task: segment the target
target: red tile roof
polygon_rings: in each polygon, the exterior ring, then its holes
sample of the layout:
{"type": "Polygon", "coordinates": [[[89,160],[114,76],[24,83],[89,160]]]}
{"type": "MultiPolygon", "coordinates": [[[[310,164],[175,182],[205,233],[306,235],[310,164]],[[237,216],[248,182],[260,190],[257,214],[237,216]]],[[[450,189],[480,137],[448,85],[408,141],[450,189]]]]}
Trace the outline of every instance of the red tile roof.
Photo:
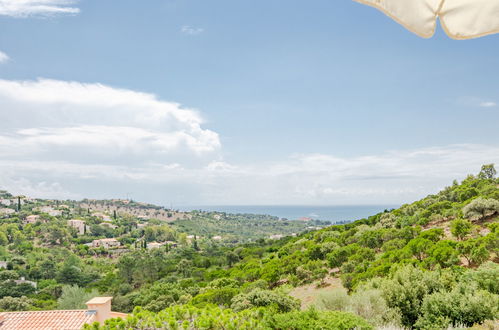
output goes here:
{"type": "Polygon", "coordinates": [[[92,323],[95,319],[95,311],[81,310],[55,310],[51,311],[34,311],[12,312],[6,312],[0,313],[0,329],[3,330],[73,330],[78,330],[82,329],[83,325],[87,323],[92,323]]]}

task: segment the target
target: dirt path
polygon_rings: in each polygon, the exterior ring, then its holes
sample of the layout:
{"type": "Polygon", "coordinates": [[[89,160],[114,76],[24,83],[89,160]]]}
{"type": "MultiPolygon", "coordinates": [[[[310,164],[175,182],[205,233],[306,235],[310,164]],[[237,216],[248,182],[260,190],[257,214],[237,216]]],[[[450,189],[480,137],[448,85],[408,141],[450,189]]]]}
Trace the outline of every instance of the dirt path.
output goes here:
{"type": "Polygon", "coordinates": [[[339,278],[328,277],[324,282],[328,285],[323,287],[318,288],[316,283],[314,283],[294,288],[289,294],[293,297],[298,298],[301,302],[301,306],[302,310],[306,309],[311,306],[315,304],[317,300],[321,293],[326,292],[332,289],[337,288],[343,288],[341,281],[339,278]]]}

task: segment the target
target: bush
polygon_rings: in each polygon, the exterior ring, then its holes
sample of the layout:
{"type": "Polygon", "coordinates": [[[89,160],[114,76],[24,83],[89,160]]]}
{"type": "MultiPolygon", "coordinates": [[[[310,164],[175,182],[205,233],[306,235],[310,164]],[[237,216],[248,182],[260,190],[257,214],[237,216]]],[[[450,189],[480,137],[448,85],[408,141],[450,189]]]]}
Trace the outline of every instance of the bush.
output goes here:
{"type": "Polygon", "coordinates": [[[388,324],[397,326],[400,325],[401,318],[399,314],[396,310],[389,308],[380,290],[367,288],[358,288],[356,294],[348,295],[346,289],[335,289],[327,292],[320,295],[318,307],[322,309],[350,312],[368,320],[375,325],[379,326],[388,324]]]}
{"type": "Polygon", "coordinates": [[[373,326],[363,319],[353,314],[344,312],[319,311],[313,310],[302,312],[297,311],[288,313],[269,315],[266,320],[269,329],[303,330],[329,329],[342,330],[356,329],[363,330],[373,329],[373,326]]]}
{"type": "Polygon", "coordinates": [[[474,271],[469,272],[465,275],[467,279],[471,281],[476,283],[480,289],[486,290],[490,292],[495,294],[499,294],[499,264],[491,262],[487,262],[479,267],[474,271]]]}
{"type": "Polygon", "coordinates": [[[462,219],[457,219],[453,221],[452,221],[450,225],[450,230],[452,234],[452,235],[461,240],[465,238],[468,234],[469,235],[472,229],[472,225],[470,221],[462,219]]]}
{"type": "Polygon", "coordinates": [[[223,309],[216,307],[211,307],[202,309],[186,305],[173,306],[156,313],[143,310],[139,307],[135,308],[134,312],[125,319],[112,319],[105,321],[105,325],[100,325],[96,323],[90,325],[86,324],[83,328],[89,330],[128,329],[205,329],[220,330],[224,329],[239,330],[261,330],[266,329],[261,320],[261,315],[256,311],[244,311],[236,313],[229,309],[223,309]]]}
{"type": "Polygon", "coordinates": [[[424,298],[421,310],[421,314],[415,325],[416,328],[425,329],[434,329],[438,327],[444,327],[460,325],[472,326],[473,324],[482,322],[489,319],[496,319],[499,315],[499,296],[495,295],[483,290],[479,290],[476,286],[461,284],[449,292],[436,292],[424,298]]]}
{"type": "Polygon", "coordinates": [[[229,307],[234,296],[235,296],[239,293],[238,289],[227,287],[228,288],[212,289],[206,290],[193,298],[191,303],[199,307],[203,306],[207,304],[213,304],[221,306],[221,305],[229,307]]]}
{"type": "Polygon", "coordinates": [[[485,217],[490,216],[496,213],[499,213],[499,201],[492,199],[485,199],[480,197],[474,200],[469,204],[464,207],[462,211],[465,217],[471,220],[480,220],[485,217]]]}
{"type": "Polygon", "coordinates": [[[382,280],[378,285],[388,306],[400,312],[402,325],[411,326],[416,322],[420,313],[422,301],[425,296],[434,292],[438,291],[443,287],[439,279],[438,273],[425,271],[411,266],[405,266],[397,271],[391,278],[382,280]]]}
{"type": "Polygon", "coordinates": [[[33,306],[34,301],[24,296],[20,297],[10,297],[8,296],[1,299],[0,300],[0,310],[5,311],[21,311],[30,310],[33,306]]]}
{"type": "Polygon", "coordinates": [[[236,296],[232,299],[232,303],[231,308],[235,310],[235,311],[239,311],[256,307],[265,307],[272,306],[276,307],[278,311],[283,312],[287,312],[299,309],[300,305],[300,301],[286,294],[280,292],[267,290],[256,289],[246,294],[240,294],[236,296]]]}

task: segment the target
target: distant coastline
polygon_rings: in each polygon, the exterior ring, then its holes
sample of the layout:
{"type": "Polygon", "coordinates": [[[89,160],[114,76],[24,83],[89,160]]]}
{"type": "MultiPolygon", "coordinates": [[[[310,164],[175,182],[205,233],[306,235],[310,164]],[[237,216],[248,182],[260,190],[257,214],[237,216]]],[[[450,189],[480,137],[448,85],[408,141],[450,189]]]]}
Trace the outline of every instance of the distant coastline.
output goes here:
{"type": "Polygon", "coordinates": [[[351,221],[367,217],[376,214],[385,210],[400,207],[397,205],[385,205],[329,206],[299,206],[277,205],[193,205],[191,206],[179,206],[178,209],[182,211],[202,210],[203,211],[217,211],[235,214],[239,213],[256,214],[266,214],[290,220],[298,220],[302,218],[310,218],[314,220],[322,220],[334,222],[347,221],[351,221]]]}

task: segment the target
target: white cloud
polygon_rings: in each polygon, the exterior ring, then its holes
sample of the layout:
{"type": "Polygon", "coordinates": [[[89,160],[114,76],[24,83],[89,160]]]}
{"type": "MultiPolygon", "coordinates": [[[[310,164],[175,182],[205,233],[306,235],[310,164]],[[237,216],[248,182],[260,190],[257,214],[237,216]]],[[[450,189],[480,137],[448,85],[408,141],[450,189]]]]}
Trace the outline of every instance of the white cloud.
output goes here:
{"type": "Polygon", "coordinates": [[[188,35],[198,35],[204,32],[204,29],[202,28],[197,28],[186,25],[185,25],[181,27],[181,32],[188,35]]]}
{"type": "Polygon", "coordinates": [[[0,0],[0,15],[10,16],[19,18],[37,16],[51,16],[65,14],[76,14],[80,12],[79,8],[72,6],[79,2],[76,0],[0,0]]]}
{"type": "Polygon", "coordinates": [[[0,51],[0,64],[3,63],[7,62],[9,60],[9,56],[3,52],[0,51]]]}
{"type": "Polygon", "coordinates": [[[42,79],[35,81],[16,81],[0,80],[0,109],[3,119],[0,123],[0,152],[14,159],[34,157],[38,159],[64,160],[79,163],[91,162],[109,164],[125,161],[130,164],[143,164],[149,162],[170,163],[172,159],[195,159],[215,156],[220,148],[218,133],[202,128],[203,120],[197,111],[182,108],[179,104],[159,100],[154,95],[127,90],[114,88],[99,84],[88,84],[42,79]]]}
{"type": "Polygon", "coordinates": [[[170,202],[188,204],[390,204],[411,201],[437,191],[455,179],[463,179],[468,173],[477,172],[483,163],[499,163],[499,147],[467,144],[394,151],[354,157],[340,157],[330,154],[298,154],[274,161],[237,163],[224,159],[219,134],[206,128],[200,113],[159,99],[154,95],[97,84],[40,79],[36,81],[0,81],[0,187],[19,193],[43,197],[72,198],[96,197],[100,198],[123,197],[129,192],[134,192],[133,198],[166,205],[170,202]]]}
{"type": "Polygon", "coordinates": [[[497,103],[495,102],[489,101],[485,101],[480,103],[480,107],[485,107],[487,108],[492,107],[496,107],[497,105],[497,103]]]}

